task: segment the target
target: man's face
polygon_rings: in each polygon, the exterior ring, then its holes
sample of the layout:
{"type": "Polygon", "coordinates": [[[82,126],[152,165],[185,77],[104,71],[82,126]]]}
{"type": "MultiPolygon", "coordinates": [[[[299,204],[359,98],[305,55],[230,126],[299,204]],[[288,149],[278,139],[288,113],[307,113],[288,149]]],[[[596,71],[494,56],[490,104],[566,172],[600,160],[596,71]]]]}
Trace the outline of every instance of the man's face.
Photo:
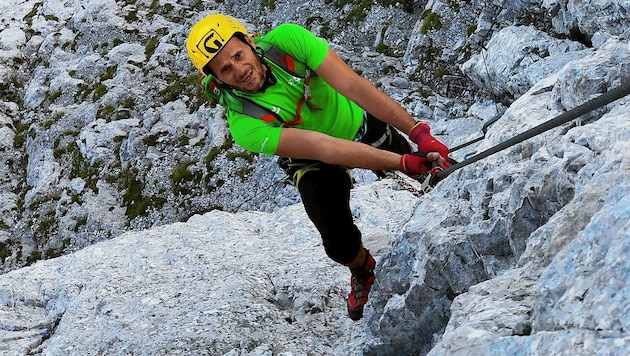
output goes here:
{"type": "MultiPolygon", "coordinates": [[[[214,73],[218,80],[236,89],[246,92],[255,93],[261,88],[265,81],[265,70],[260,60],[249,45],[234,36],[212,60],[209,65],[212,72],[214,73]]],[[[247,41],[252,41],[248,37],[247,41]]]]}

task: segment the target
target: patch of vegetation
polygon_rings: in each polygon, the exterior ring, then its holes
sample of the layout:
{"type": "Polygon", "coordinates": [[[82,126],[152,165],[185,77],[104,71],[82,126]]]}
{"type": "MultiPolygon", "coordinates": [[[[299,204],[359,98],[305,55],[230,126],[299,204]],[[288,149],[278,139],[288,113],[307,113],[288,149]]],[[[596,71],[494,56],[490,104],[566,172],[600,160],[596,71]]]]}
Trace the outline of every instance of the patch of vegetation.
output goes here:
{"type": "Polygon", "coordinates": [[[61,96],[62,92],[61,90],[58,90],[48,95],[46,98],[50,103],[54,102],[57,98],[61,96]]]}
{"type": "Polygon", "coordinates": [[[191,179],[193,175],[188,169],[189,166],[194,164],[197,162],[193,161],[187,161],[175,168],[175,169],[171,175],[170,178],[174,185],[191,179]]]}
{"type": "Polygon", "coordinates": [[[263,9],[266,8],[270,10],[274,10],[276,9],[276,5],[274,0],[264,0],[261,2],[261,6],[263,9]]]}
{"type": "Polygon", "coordinates": [[[163,135],[160,133],[155,133],[157,134],[152,134],[147,136],[142,139],[143,143],[148,146],[154,146],[157,144],[157,140],[163,135]]]}
{"type": "Polygon", "coordinates": [[[98,194],[98,189],[96,185],[100,171],[99,167],[91,165],[90,163],[84,159],[75,141],[68,143],[66,150],[67,153],[71,154],[71,171],[69,175],[69,179],[80,178],[86,182],[86,186],[98,194]]]}
{"type": "Polygon", "coordinates": [[[206,167],[210,168],[213,161],[218,155],[221,151],[221,148],[217,147],[212,147],[206,156],[204,161],[206,165],[206,167]]]}
{"type": "Polygon", "coordinates": [[[39,9],[43,4],[43,2],[37,2],[39,3],[35,3],[33,7],[29,13],[25,15],[23,19],[28,25],[28,27],[31,27],[33,22],[33,19],[37,14],[39,10],[39,9]]]}
{"type": "Polygon", "coordinates": [[[121,106],[125,108],[132,108],[134,107],[136,103],[134,98],[130,96],[125,98],[121,101],[121,106]]]}
{"type": "Polygon", "coordinates": [[[47,219],[40,222],[34,232],[34,235],[42,239],[42,241],[48,236],[52,235],[52,234],[57,226],[57,224],[56,220],[51,218],[52,219],[47,219]]]}
{"type": "Polygon", "coordinates": [[[395,67],[391,65],[385,66],[387,67],[382,68],[380,72],[384,75],[386,75],[391,72],[395,69],[395,67]]]}
{"type": "Polygon", "coordinates": [[[107,88],[104,84],[100,83],[96,85],[96,86],[92,92],[92,97],[93,101],[96,101],[100,99],[103,95],[107,93],[107,88]]]}
{"type": "Polygon", "coordinates": [[[25,144],[27,139],[26,136],[26,132],[29,128],[29,125],[25,124],[21,124],[17,126],[16,134],[15,132],[14,140],[13,144],[14,148],[20,148],[25,144]]]}
{"type": "Polygon", "coordinates": [[[189,170],[189,167],[197,163],[197,161],[192,160],[183,163],[174,169],[170,176],[171,181],[173,188],[174,193],[179,194],[186,194],[184,195],[192,194],[192,190],[196,187],[201,187],[202,175],[200,171],[193,172],[189,170]]]}
{"type": "Polygon", "coordinates": [[[190,141],[190,138],[184,135],[179,137],[179,147],[183,147],[188,145],[190,141]]]}
{"type": "Polygon", "coordinates": [[[17,77],[14,75],[4,81],[0,81],[0,97],[5,101],[9,101],[17,103],[22,107],[23,99],[20,93],[21,89],[24,87],[17,77]]]}
{"type": "Polygon", "coordinates": [[[25,266],[28,266],[42,259],[40,258],[42,257],[40,252],[36,250],[33,250],[27,259],[25,263],[25,266]]]}
{"type": "Polygon", "coordinates": [[[385,54],[389,53],[390,50],[388,46],[382,42],[381,42],[377,45],[376,50],[377,52],[385,54]]]}
{"type": "MultiPolygon", "coordinates": [[[[366,16],[374,5],[380,5],[384,7],[401,6],[407,13],[414,13],[414,0],[408,0],[398,1],[394,0],[340,0],[333,2],[339,10],[343,9],[349,4],[351,9],[347,15],[346,13],[345,23],[347,24],[364,20],[366,16]]],[[[332,4],[333,0],[325,0],[325,4],[332,4]]]]}
{"type": "Polygon", "coordinates": [[[183,96],[189,97],[187,104],[189,107],[189,112],[192,113],[198,110],[206,101],[203,89],[198,83],[199,79],[199,74],[195,72],[183,78],[183,79],[174,73],[167,78],[167,82],[172,83],[157,93],[162,97],[160,101],[164,104],[174,101],[183,96]]]}
{"type": "Polygon", "coordinates": [[[125,20],[127,20],[127,22],[134,22],[138,21],[138,10],[136,9],[134,9],[130,11],[125,16],[125,20]]]}
{"type": "Polygon", "coordinates": [[[238,171],[237,174],[241,179],[244,179],[247,175],[253,171],[253,169],[251,168],[246,168],[248,167],[244,168],[243,168],[238,171]]]}
{"type": "Polygon", "coordinates": [[[144,188],[144,183],[138,179],[138,171],[128,166],[121,174],[120,180],[118,181],[119,187],[125,191],[122,198],[126,211],[126,215],[130,221],[139,216],[146,216],[150,208],[154,207],[159,210],[166,202],[165,198],[157,196],[144,197],[142,193],[144,188]]]}
{"type": "Polygon", "coordinates": [[[116,107],[112,105],[106,105],[102,107],[101,107],[97,110],[96,117],[106,119],[107,122],[112,121],[107,119],[115,112],[116,108],[116,107]]]}
{"type": "Polygon", "coordinates": [[[432,29],[439,30],[441,27],[440,15],[429,10],[425,10],[422,14],[420,19],[424,19],[420,28],[420,33],[425,34],[432,29]]]}
{"type": "Polygon", "coordinates": [[[86,216],[79,218],[72,229],[72,231],[77,232],[78,232],[80,227],[83,226],[87,225],[87,216],[86,216]]]}
{"type": "Polygon", "coordinates": [[[106,68],[105,73],[104,73],[99,77],[101,82],[109,79],[112,79],[117,70],[117,65],[113,66],[110,66],[106,68]]]}
{"type": "Polygon", "coordinates": [[[145,55],[148,60],[153,54],[159,43],[159,38],[157,37],[153,37],[148,40],[146,45],[145,46],[145,55]]]}
{"type": "Polygon", "coordinates": [[[4,263],[7,257],[11,256],[12,252],[12,248],[10,248],[16,244],[13,240],[9,239],[5,241],[4,242],[0,241],[0,262],[4,263]]]}
{"type": "Polygon", "coordinates": [[[44,256],[47,259],[54,258],[62,256],[65,250],[70,244],[70,238],[67,238],[62,241],[62,245],[58,248],[49,248],[45,251],[44,256]]]}

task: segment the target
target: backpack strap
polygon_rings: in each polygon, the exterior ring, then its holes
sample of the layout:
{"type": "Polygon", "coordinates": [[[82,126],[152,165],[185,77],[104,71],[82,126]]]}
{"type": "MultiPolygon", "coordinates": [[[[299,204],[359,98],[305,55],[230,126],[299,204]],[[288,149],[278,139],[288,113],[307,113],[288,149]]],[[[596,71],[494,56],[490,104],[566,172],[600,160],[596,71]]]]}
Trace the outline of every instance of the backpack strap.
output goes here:
{"type": "Polygon", "coordinates": [[[304,96],[297,102],[296,109],[296,114],[292,120],[284,121],[278,114],[267,108],[263,107],[249,99],[238,95],[229,87],[219,84],[212,75],[204,76],[200,77],[200,83],[204,91],[205,96],[211,107],[216,107],[217,104],[243,114],[262,120],[267,123],[275,121],[281,122],[284,128],[301,124],[303,120],[301,114],[303,104],[307,104],[311,109],[321,110],[322,109],[309,103],[312,98],[310,86],[310,78],[318,75],[303,63],[295,61],[294,58],[270,43],[263,41],[255,41],[257,45],[263,50],[264,57],[275,64],[289,74],[295,77],[304,79],[304,96]]]}
{"type": "MultiPolygon", "coordinates": [[[[264,52],[264,57],[270,60],[292,76],[304,79],[304,100],[308,102],[312,99],[312,96],[310,86],[310,78],[318,75],[304,64],[304,68],[302,72],[299,72],[295,64],[296,63],[293,57],[287,54],[275,46],[271,45],[264,52]]],[[[266,42],[262,41],[256,44],[259,45],[266,42]]],[[[301,104],[299,103],[297,108],[301,108],[301,104]]]]}
{"type": "Polygon", "coordinates": [[[202,76],[200,79],[200,84],[204,90],[204,94],[206,99],[212,108],[220,105],[227,109],[233,110],[264,121],[268,123],[278,120],[280,122],[284,123],[284,120],[276,113],[255,103],[251,100],[240,96],[234,93],[231,89],[220,84],[210,75],[208,76],[202,76]]]}

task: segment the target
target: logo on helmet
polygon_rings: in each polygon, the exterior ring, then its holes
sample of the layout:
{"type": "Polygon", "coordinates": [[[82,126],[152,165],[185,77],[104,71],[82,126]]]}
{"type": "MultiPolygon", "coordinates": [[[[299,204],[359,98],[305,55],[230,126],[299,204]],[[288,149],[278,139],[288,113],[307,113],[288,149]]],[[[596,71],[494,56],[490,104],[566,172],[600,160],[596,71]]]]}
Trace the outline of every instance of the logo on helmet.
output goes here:
{"type": "Polygon", "coordinates": [[[200,41],[197,45],[197,47],[207,58],[211,58],[215,54],[220,51],[220,50],[225,43],[225,39],[214,29],[210,29],[206,34],[206,35],[202,37],[200,41]]]}

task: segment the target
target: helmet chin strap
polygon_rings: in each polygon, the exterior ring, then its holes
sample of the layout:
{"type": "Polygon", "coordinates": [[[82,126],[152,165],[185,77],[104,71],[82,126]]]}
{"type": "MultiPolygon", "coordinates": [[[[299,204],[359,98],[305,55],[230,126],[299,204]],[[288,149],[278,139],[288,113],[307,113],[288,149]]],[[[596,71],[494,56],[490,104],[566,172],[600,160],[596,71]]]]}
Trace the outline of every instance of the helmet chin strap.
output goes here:
{"type": "Polygon", "coordinates": [[[277,78],[273,75],[271,67],[264,62],[264,50],[259,47],[254,48],[251,44],[250,46],[259,59],[261,64],[265,69],[265,79],[262,85],[258,92],[264,93],[266,89],[273,85],[277,83],[277,78]]]}

